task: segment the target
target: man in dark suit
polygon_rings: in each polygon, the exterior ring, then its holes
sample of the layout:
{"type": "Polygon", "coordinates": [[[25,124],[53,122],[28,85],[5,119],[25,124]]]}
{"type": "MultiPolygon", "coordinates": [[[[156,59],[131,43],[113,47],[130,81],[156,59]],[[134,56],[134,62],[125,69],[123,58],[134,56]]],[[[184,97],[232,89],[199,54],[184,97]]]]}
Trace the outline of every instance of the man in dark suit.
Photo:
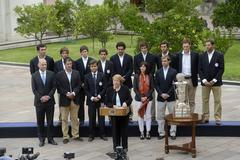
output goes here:
{"type": "MultiPolygon", "coordinates": [[[[61,71],[65,70],[65,66],[64,61],[65,58],[69,57],[69,49],[66,47],[64,47],[60,49],[60,53],[61,59],[55,62],[54,65],[54,70],[55,74],[56,74],[61,71]]],[[[61,120],[62,122],[61,117],[61,112],[59,112],[59,125],[61,125],[61,120]]],[[[74,61],[73,64],[72,68],[75,69],[74,65],[74,61]]],[[[58,94],[58,100],[59,98],[60,94],[59,96],[58,94]]]]}
{"type": "MultiPolygon", "coordinates": [[[[125,53],[126,45],[124,42],[118,42],[116,45],[117,53],[110,58],[113,64],[113,75],[118,74],[120,74],[125,80],[123,84],[124,85],[126,85],[129,89],[130,91],[133,86],[132,83],[131,75],[132,77],[133,67],[133,58],[129,54],[125,53]]],[[[132,106],[130,106],[131,112],[129,119],[130,123],[132,120],[133,113],[132,106]]]]}
{"type": "Polygon", "coordinates": [[[37,122],[38,130],[38,137],[40,142],[39,145],[40,147],[44,146],[45,142],[44,127],[45,114],[46,115],[47,123],[47,133],[48,143],[52,144],[53,145],[57,145],[53,138],[53,123],[54,107],[55,103],[54,94],[56,89],[56,85],[55,76],[53,72],[45,70],[47,69],[47,63],[45,59],[39,59],[38,64],[39,70],[32,74],[32,90],[34,94],[35,98],[34,99],[34,105],[36,109],[37,122]]]}
{"type": "Polygon", "coordinates": [[[106,82],[103,73],[97,71],[98,69],[96,60],[91,60],[90,62],[90,66],[91,72],[86,75],[85,74],[84,86],[85,92],[87,96],[88,113],[89,117],[89,137],[88,141],[90,142],[94,140],[95,135],[96,121],[96,114],[98,118],[98,122],[100,130],[100,138],[106,141],[107,139],[105,136],[105,118],[104,116],[100,116],[100,107],[103,102],[104,97],[106,88],[106,82]]]}
{"type": "MultiPolygon", "coordinates": [[[[164,138],[165,134],[169,134],[167,133],[165,133],[164,127],[165,123],[164,116],[165,118],[166,105],[168,108],[169,113],[173,113],[174,111],[174,106],[176,98],[175,96],[175,92],[173,84],[174,80],[175,82],[177,72],[176,70],[169,66],[170,62],[170,57],[168,56],[163,56],[162,59],[162,68],[156,71],[155,80],[155,87],[158,94],[157,99],[158,102],[157,111],[158,131],[159,135],[158,139],[160,139],[164,138]]],[[[174,141],[176,138],[176,125],[171,125],[170,134],[171,137],[174,141]]]]}
{"type": "Polygon", "coordinates": [[[163,41],[160,43],[160,47],[161,53],[160,53],[156,56],[156,60],[157,68],[158,69],[162,68],[162,59],[160,59],[164,56],[168,55],[171,60],[171,62],[170,66],[175,69],[176,69],[175,55],[170,53],[169,52],[169,43],[167,41],[163,41]]]}
{"type": "MultiPolygon", "coordinates": [[[[89,62],[94,58],[89,57],[88,54],[88,47],[83,45],[83,46],[80,47],[80,50],[81,58],[79,58],[79,59],[75,61],[76,70],[78,70],[80,74],[81,80],[83,83],[84,81],[84,77],[86,74],[91,72],[90,69],[89,62]]],[[[80,121],[80,125],[83,125],[84,123],[85,115],[84,117],[85,110],[84,112],[84,107],[85,97],[86,95],[84,91],[82,92],[81,92],[79,104],[80,106],[78,114],[78,117],[80,121]]]]}
{"type": "Polygon", "coordinates": [[[113,70],[112,72],[113,68],[113,65],[111,61],[106,59],[108,58],[107,57],[108,53],[107,49],[103,48],[99,50],[99,54],[100,60],[98,62],[98,72],[102,72],[103,73],[107,83],[107,87],[108,86],[112,85],[112,78],[113,70]]]}
{"type": "Polygon", "coordinates": [[[182,43],[183,49],[183,51],[176,54],[176,58],[177,70],[178,73],[183,73],[185,77],[185,81],[187,81],[188,85],[187,84],[186,98],[187,104],[189,101],[190,109],[191,107],[191,112],[193,113],[195,109],[195,96],[198,83],[198,65],[199,57],[198,53],[196,53],[192,51],[190,51],[191,43],[192,42],[188,39],[184,39],[182,43]]]}
{"type": "MultiPolygon", "coordinates": [[[[156,65],[156,58],[153,54],[149,53],[149,48],[148,44],[144,41],[139,44],[139,48],[141,52],[138,54],[134,56],[134,72],[135,74],[139,74],[140,72],[140,64],[144,61],[148,63],[148,67],[149,71],[148,72],[154,77],[156,65]]],[[[152,101],[151,110],[151,116],[154,121],[156,118],[156,114],[155,101],[156,100],[152,101]]],[[[155,99],[155,90],[153,93],[153,99],[155,99]]]]}
{"type": "Polygon", "coordinates": [[[60,104],[60,110],[62,117],[62,123],[63,143],[65,144],[69,142],[69,138],[68,131],[69,130],[68,125],[68,118],[70,113],[72,132],[73,139],[78,141],[82,141],[82,140],[79,136],[79,126],[78,115],[80,94],[83,91],[81,85],[81,80],[80,75],[78,71],[72,69],[72,58],[68,57],[64,59],[65,69],[66,70],[61,71],[56,74],[56,79],[58,92],[60,95],[59,106],[60,104]]]}
{"type": "Polygon", "coordinates": [[[203,53],[200,57],[199,62],[199,75],[201,80],[202,90],[202,100],[203,104],[202,108],[203,114],[203,121],[204,123],[208,123],[209,119],[209,99],[210,93],[212,90],[214,97],[214,116],[216,121],[216,125],[221,125],[222,106],[221,103],[221,94],[222,76],[224,72],[224,58],[223,54],[220,53],[214,49],[214,41],[212,40],[207,40],[205,44],[207,51],[203,53]]]}
{"type": "Polygon", "coordinates": [[[53,58],[47,55],[46,54],[46,46],[43,44],[38,44],[36,48],[38,52],[38,56],[36,56],[32,59],[30,61],[30,73],[32,74],[39,70],[38,65],[39,59],[45,59],[47,63],[47,70],[54,71],[54,62],[53,58]]]}

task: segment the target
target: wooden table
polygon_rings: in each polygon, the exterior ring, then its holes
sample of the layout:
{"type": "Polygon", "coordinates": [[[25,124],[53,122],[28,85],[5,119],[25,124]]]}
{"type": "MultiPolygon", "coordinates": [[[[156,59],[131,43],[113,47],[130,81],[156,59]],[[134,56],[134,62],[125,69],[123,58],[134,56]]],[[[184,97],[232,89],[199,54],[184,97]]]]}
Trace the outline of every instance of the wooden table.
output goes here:
{"type": "Polygon", "coordinates": [[[193,113],[192,116],[192,118],[173,118],[173,115],[171,114],[166,115],[165,118],[165,153],[168,154],[170,149],[175,150],[179,150],[186,151],[192,153],[192,158],[195,158],[196,156],[196,144],[195,140],[196,134],[196,124],[201,122],[202,118],[202,116],[196,113],[193,113]],[[192,137],[191,142],[183,144],[181,145],[183,146],[173,145],[169,145],[168,138],[168,125],[172,125],[187,126],[192,126],[192,137]]]}

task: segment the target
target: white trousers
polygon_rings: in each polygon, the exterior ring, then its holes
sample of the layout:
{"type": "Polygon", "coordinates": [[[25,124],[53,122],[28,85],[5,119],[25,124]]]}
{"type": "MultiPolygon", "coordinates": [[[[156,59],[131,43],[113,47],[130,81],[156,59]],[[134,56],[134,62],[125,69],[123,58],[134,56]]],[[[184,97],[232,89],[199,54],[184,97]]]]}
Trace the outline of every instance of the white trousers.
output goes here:
{"type": "MultiPolygon", "coordinates": [[[[151,128],[151,119],[152,121],[151,116],[151,111],[152,101],[149,101],[148,105],[147,106],[146,112],[145,113],[144,118],[141,118],[142,117],[138,116],[138,123],[140,132],[143,132],[144,130],[144,120],[145,118],[146,124],[146,128],[147,132],[150,132],[151,128]]],[[[137,109],[137,111],[139,110],[142,104],[143,103],[139,101],[135,101],[135,104],[137,105],[135,105],[137,109]]]]}
{"type": "MultiPolygon", "coordinates": [[[[158,101],[157,104],[157,116],[158,128],[158,132],[160,136],[165,136],[165,132],[164,127],[165,123],[164,116],[165,118],[166,106],[168,109],[168,111],[170,114],[174,112],[174,107],[175,101],[170,102],[164,101],[166,102],[162,102],[158,101]]],[[[176,125],[171,125],[170,132],[170,136],[176,136],[176,125]]]]}

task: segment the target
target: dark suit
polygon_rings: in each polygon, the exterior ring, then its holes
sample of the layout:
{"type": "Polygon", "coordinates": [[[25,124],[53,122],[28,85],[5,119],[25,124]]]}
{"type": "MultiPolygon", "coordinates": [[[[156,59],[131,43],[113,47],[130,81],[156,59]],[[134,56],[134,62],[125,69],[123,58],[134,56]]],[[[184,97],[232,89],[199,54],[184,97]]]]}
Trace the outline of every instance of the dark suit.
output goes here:
{"type": "Polygon", "coordinates": [[[75,96],[74,100],[73,100],[75,104],[79,105],[79,100],[82,90],[83,92],[81,85],[82,84],[80,76],[77,70],[72,70],[71,80],[71,84],[70,84],[66,73],[64,69],[63,71],[58,72],[56,75],[56,79],[58,92],[60,95],[60,97],[59,106],[64,107],[69,106],[71,102],[71,99],[67,98],[66,94],[68,93],[66,92],[75,92],[75,96]]]}
{"type": "MultiPolygon", "coordinates": [[[[153,76],[154,75],[156,66],[156,58],[153,54],[149,53],[147,53],[146,57],[145,62],[149,63],[148,64],[149,74],[150,72],[153,76]]],[[[141,62],[143,62],[144,60],[143,55],[144,54],[140,53],[134,56],[134,72],[135,74],[139,74],[140,72],[140,66],[141,62]]]]}
{"type": "Polygon", "coordinates": [[[126,85],[130,90],[132,87],[132,82],[131,77],[133,70],[133,61],[132,56],[129,55],[125,53],[123,59],[123,66],[121,66],[121,64],[118,54],[113,55],[110,59],[112,61],[113,65],[113,75],[118,74],[119,74],[125,78],[124,85],[126,85]]]}
{"type": "Polygon", "coordinates": [[[96,83],[93,77],[92,73],[87,73],[89,74],[85,75],[84,86],[85,92],[87,96],[88,113],[89,117],[89,137],[94,137],[95,135],[96,121],[96,112],[98,116],[98,121],[100,129],[100,132],[101,136],[104,136],[105,132],[104,131],[105,124],[104,119],[105,121],[104,116],[100,116],[99,109],[101,105],[101,102],[103,102],[104,97],[106,89],[106,82],[104,78],[104,74],[100,72],[99,71],[96,75],[96,83]],[[95,102],[91,100],[91,97],[95,97],[97,96],[100,95],[101,97],[101,98],[99,102],[95,102]]]}
{"type": "MultiPolygon", "coordinates": [[[[170,66],[175,69],[177,68],[176,59],[176,55],[174,54],[169,53],[168,55],[171,60],[170,66]]],[[[156,59],[157,69],[163,68],[162,67],[162,53],[158,53],[160,54],[156,55],[156,59]]]]}
{"type": "Polygon", "coordinates": [[[47,122],[47,136],[49,141],[51,141],[53,138],[53,122],[54,108],[55,102],[54,95],[56,88],[56,84],[55,77],[54,73],[50,71],[46,71],[46,77],[45,86],[41,78],[40,72],[38,71],[36,71],[36,72],[32,74],[32,90],[34,94],[34,105],[36,109],[37,122],[38,128],[38,134],[39,140],[44,142],[45,138],[44,133],[44,124],[45,116],[46,114],[47,122]],[[41,102],[41,97],[47,95],[50,97],[49,101],[45,102],[41,102]]]}
{"type": "MultiPolygon", "coordinates": [[[[113,144],[114,152],[116,148],[118,146],[123,146],[124,150],[128,148],[128,127],[129,115],[126,116],[112,116],[111,118],[112,126],[113,144]]],[[[117,92],[112,88],[114,87],[109,87],[106,92],[105,101],[106,106],[111,107],[113,107],[113,105],[116,105],[116,97],[117,93],[118,93],[121,102],[121,106],[124,102],[128,105],[126,106],[130,106],[132,102],[132,98],[129,90],[127,86],[122,86],[119,91],[117,92]]]]}
{"type": "MultiPolygon", "coordinates": [[[[87,64],[85,69],[84,65],[83,60],[84,59],[80,58],[79,59],[75,61],[75,66],[77,71],[78,69],[81,79],[81,81],[84,82],[84,77],[86,74],[91,72],[89,63],[90,63],[91,60],[93,60],[93,58],[89,57],[88,58],[87,64]]],[[[85,113],[84,108],[85,97],[86,95],[84,91],[82,92],[81,93],[79,102],[80,108],[78,113],[78,117],[80,121],[80,122],[84,122],[85,117],[84,114],[85,113]]]]}
{"type": "MultiPolygon", "coordinates": [[[[135,95],[136,93],[135,98],[136,101],[141,101],[141,98],[143,95],[140,94],[139,90],[139,86],[140,76],[137,74],[135,74],[134,77],[134,84],[133,84],[135,95]]],[[[153,97],[152,95],[154,90],[154,81],[152,75],[149,75],[149,84],[150,82],[149,86],[149,90],[147,94],[145,95],[144,96],[148,97],[148,100],[151,101],[152,101],[153,97]]]]}
{"type": "MultiPolygon", "coordinates": [[[[199,54],[195,52],[192,52],[191,50],[191,55],[190,53],[191,59],[191,78],[193,86],[196,87],[198,84],[198,70],[199,54]]],[[[176,60],[177,68],[176,68],[178,73],[182,73],[182,59],[183,55],[182,52],[180,52],[176,54],[176,60]]]]}
{"type": "Polygon", "coordinates": [[[169,68],[166,76],[166,80],[164,77],[164,73],[163,68],[160,69],[156,71],[155,78],[155,87],[158,94],[157,99],[157,101],[163,102],[165,101],[161,96],[162,93],[166,93],[170,96],[165,100],[169,102],[174,101],[176,100],[174,87],[173,82],[175,81],[177,72],[176,70],[170,67],[169,68]]]}
{"type": "Polygon", "coordinates": [[[111,61],[107,60],[106,59],[105,66],[105,70],[103,71],[102,65],[100,59],[98,62],[98,72],[100,72],[104,73],[104,76],[107,83],[107,87],[108,86],[112,85],[113,68],[113,65],[111,61]]]}
{"type": "MultiPolygon", "coordinates": [[[[39,62],[38,56],[35,56],[34,58],[30,60],[30,73],[32,74],[39,70],[38,66],[38,62],[39,62]]],[[[47,63],[47,70],[54,71],[54,62],[53,58],[47,55],[46,55],[45,59],[47,63]]]]}
{"type": "MultiPolygon", "coordinates": [[[[64,70],[64,66],[62,65],[64,65],[62,59],[59,60],[54,63],[54,72],[57,73],[63,70],[64,70]]],[[[75,64],[73,61],[72,69],[75,69],[75,64]]]]}
{"type": "Polygon", "coordinates": [[[201,81],[201,83],[204,87],[204,85],[202,82],[203,79],[205,79],[209,82],[214,79],[218,80],[216,81],[218,82],[214,83],[214,86],[218,86],[222,85],[222,76],[224,72],[224,59],[223,54],[219,53],[220,52],[215,51],[211,59],[210,63],[209,64],[208,54],[209,53],[205,52],[201,55],[200,54],[199,63],[199,74],[201,81]]]}

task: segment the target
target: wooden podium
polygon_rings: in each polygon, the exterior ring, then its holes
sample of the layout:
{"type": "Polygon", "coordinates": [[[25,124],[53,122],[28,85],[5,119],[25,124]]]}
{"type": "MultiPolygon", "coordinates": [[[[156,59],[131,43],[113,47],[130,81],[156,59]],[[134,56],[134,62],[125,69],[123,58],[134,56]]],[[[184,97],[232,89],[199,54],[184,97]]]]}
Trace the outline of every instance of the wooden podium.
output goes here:
{"type": "Polygon", "coordinates": [[[100,115],[103,116],[124,116],[128,115],[129,111],[129,108],[128,107],[126,108],[113,106],[115,107],[111,108],[104,106],[106,107],[100,107],[100,115]]]}

